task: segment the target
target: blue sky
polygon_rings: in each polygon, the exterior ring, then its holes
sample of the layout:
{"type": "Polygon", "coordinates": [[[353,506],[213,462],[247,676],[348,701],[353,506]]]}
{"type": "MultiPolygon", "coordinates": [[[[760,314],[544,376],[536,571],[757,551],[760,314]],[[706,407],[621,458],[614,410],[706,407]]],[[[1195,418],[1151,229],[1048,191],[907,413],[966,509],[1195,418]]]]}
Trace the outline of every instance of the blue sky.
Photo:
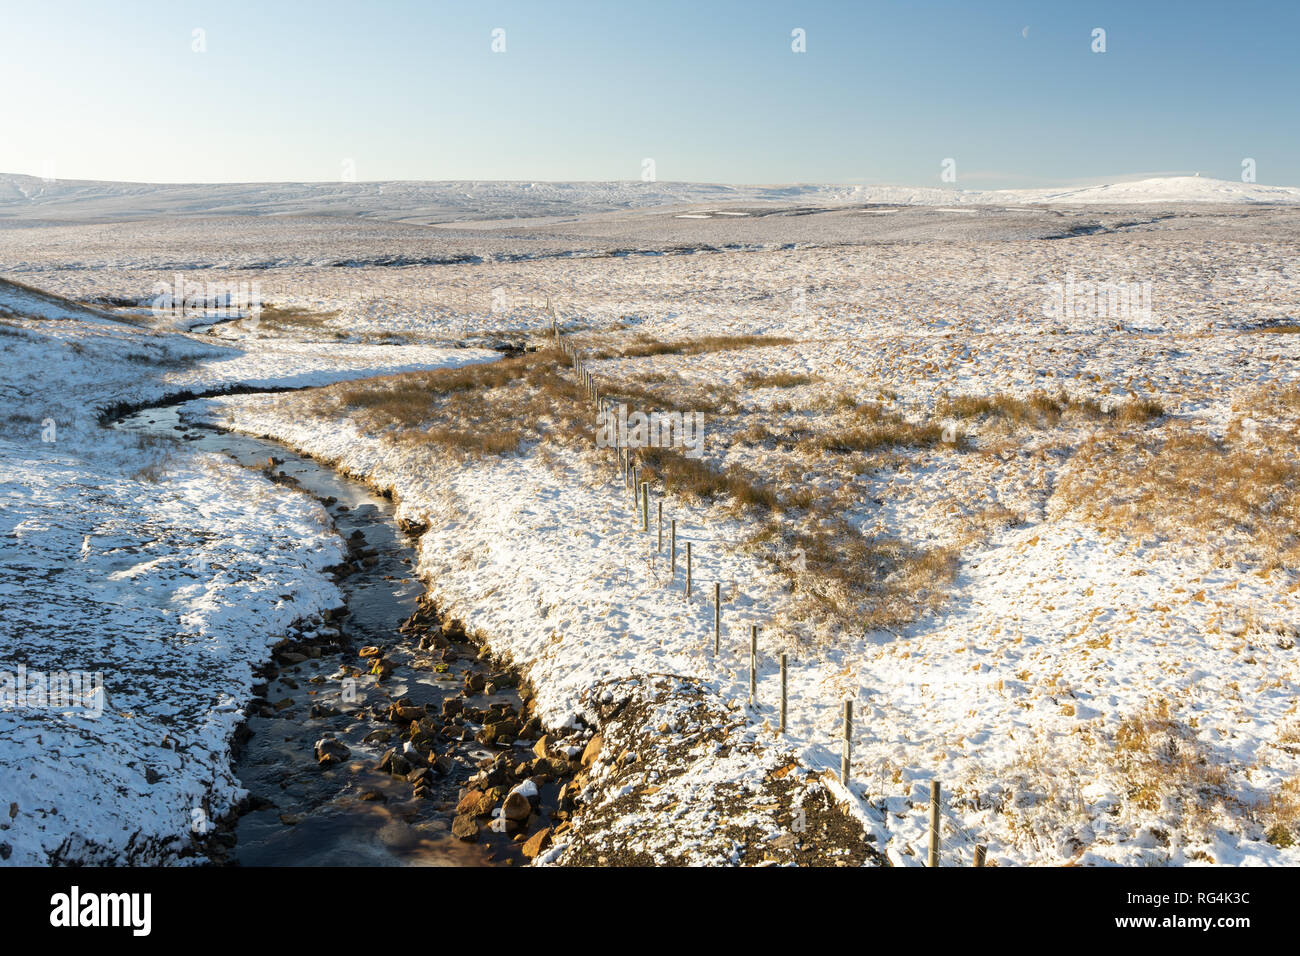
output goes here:
{"type": "Polygon", "coordinates": [[[636,179],[650,157],[658,179],[750,183],[817,182],[939,185],[943,159],[954,158],[959,188],[1030,187],[1182,173],[1239,179],[1243,157],[1256,159],[1258,182],[1299,186],[1300,2],[1224,2],[766,2],[354,2],[68,2],[8,3],[0,29],[1,171],[83,178],[173,182],[339,180],[350,163],[357,179],[636,179]],[[1092,30],[1106,30],[1106,53],[1092,53],[1092,30]],[[806,53],[791,50],[794,28],[806,30],[806,53]],[[505,29],[505,53],[490,49],[495,28],[505,29]],[[202,29],[207,52],[194,52],[194,30],[202,29]]]}

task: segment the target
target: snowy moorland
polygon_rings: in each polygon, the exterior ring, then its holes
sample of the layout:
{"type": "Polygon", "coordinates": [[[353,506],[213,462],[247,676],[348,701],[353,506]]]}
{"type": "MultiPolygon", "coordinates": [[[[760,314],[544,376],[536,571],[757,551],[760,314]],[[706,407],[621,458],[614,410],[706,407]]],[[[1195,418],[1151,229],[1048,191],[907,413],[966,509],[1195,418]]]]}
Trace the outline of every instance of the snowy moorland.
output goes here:
{"type": "MultiPolygon", "coordinates": [[[[129,475],[141,461],[94,426],[96,404],[233,382],[321,386],[287,394],[218,396],[194,406],[208,420],[291,444],[393,493],[402,516],[424,526],[419,569],[436,600],[527,674],[548,727],[606,721],[630,693],[635,726],[605,728],[627,746],[598,758],[587,784],[590,810],[543,861],[587,863],[635,842],[652,861],[729,862],[706,791],[746,794],[736,813],[764,822],[791,754],[802,777],[838,768],[842,702],[856,706],[850,786],[823,781],[862,821],[876,851],[897,866],[923,862],[929,781],[945,787],[945,863],[967,862],[977,842],[995,863],[1248,864],[1300,863],[1300,665],[1296,658],[1300,500],[1300,273],[1295,212],[1276,206],[1041,211],[837,208],[766,217],[709,196],[707,213],[646,212],[534,229],[506,226],[464,232],[311,218],[27,226],[0,230],[0,264],[24,281],[106,306],[142,325],[6,319],[6,390],[23,399],[5,441],[26,449],[11,483],[83,468],[86,486],[122,490],[59,512],[78,548],[101,514],[123,510],[129,527],[172,527],[161,503],[188,486],[232,503],[219,516],[266,537],[239,547],[246,553],[278,553],[289,581],[268,584],[258,623],[250,645],[215,652],[254,659],[286,619],[330,604],[320,573],[332,547],[305,504],[273,520],[242,497],[291,495],[221,462],[178,459],[153,483],[129,475]],[[630,408],[702,416],[702,457],[672,447],[641,450],[651,500],[693,548],[694,594],[636,518],[612,451],[595,443],[595,411],[565,356],[549,350],[553,323],[582,355],[602,394],[630,408]],[[218,324],[206,338],[169,333],[138,307],[177,271],[196,281],[259,280],[269,307],[259,322],[218,324]],[[455,346],[505,342],[536,349],[484,366],[434,372],[455,346]],[[74,422],[57,462],[35,443],[44,417],[74,422]],[[789,655],[789,724],[776,734],[777,655],[789,655]],[[750,626],[761,628],[757,702],[748,706],[750,626]],[[147,352],[152,362],[91,363],[69,341],[93,354],[147,352]],[[713,655],[713,583],[723,597],[722,648],[713,655]],[[55,388],[54,360],[87,386],[76,395],[55,388]],[[690,712],[712,715],[713,735],[690,712]]],[[[219,719],[201,771],[163,778],[187,807],[206,781],[227,804],[233,782],[219,773],[219,719]]],[[[47,632],[46,664],[67,639],[47,618],[73,599],[40,604],[35,583],[18,604],[47,632]]],[[[56,500],[81,500],[51,485],[45,512],[23,497],[11,527],[45,527],[56,500]]],[[[170,637],[230,617],[211,615],[158,626],[170,637]]],[[[190,613],[185,588],[169,583],[169,613],[190,613]]],[[[30,581],[53,557],[22,560],[30,581]]],[[[49,810],[51,843],[69,832],[49,810]]]]}
{"type": "Polygon", "coordinates": [[[414,223],[585,216],[605,212],[622,212],[692,204],[726,203],[886,204],[890,205],[1127,204],[1194,202],[1300,203],[1300,189],[1235,182],[1196,176],[1167,177],[1083,187],[1004,190],[972,190],[949,187],[803,184],[760,186],[671,182],[364,182],[213,184],[157,184],[43,179],[26,175],[0,174],[0,219],[56,221],[102,221],[173,216],[268,215],[367,217],[414,223]]]}

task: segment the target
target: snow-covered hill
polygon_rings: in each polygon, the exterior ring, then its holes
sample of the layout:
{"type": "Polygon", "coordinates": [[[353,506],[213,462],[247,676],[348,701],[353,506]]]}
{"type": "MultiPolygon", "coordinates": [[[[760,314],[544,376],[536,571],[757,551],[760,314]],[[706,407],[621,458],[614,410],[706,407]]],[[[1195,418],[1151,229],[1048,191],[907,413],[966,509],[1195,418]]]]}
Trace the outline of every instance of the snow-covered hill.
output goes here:
{"type": "Polygon", "coordinates": [[[0,316],[21,316],[43,319],[70,319],[84,322],[109,321],[107,316],[65,298],[10,280],[0,279],[0,316]]]}
{"type": "Polygon", "coordinates": [[[663,182],[439,182],[156,184],[63,180],[48,182],[28,175],[0,174],[0,220],[106,221],[167,216],[258,215],[338,215],[426,223],[508,218],[565,217],[696,204],[781,202],[806,204],[871,203],[918,205],[991,204],[1122,204],[1183,202],[1300,203],[1300,188],[1268,186],[1197,177],[1171,177],[1076,188],[979,191],[946,188],[875,185],[793,185],[759,186],[663,182]]]}

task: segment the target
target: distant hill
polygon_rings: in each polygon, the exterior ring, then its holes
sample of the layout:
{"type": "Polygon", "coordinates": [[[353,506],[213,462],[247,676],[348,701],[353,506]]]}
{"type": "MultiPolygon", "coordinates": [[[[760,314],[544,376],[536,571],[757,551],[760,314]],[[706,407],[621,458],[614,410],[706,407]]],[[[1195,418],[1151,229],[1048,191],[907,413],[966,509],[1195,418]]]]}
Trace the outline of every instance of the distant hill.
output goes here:
{"type": "Polygon", "coordinates": [[[931,187],[824,185],[747,186],[664,182],[421,182],[193,184],[154,184],[42,179],[26,175],[0,174],[0,220],[86,222],[184,216],[251,215],[319,215],[359,217],[418,223],[439,223],[494,219],[551,217],[570,218],[608,212],[647,210],[684,205],[779,202],[818,205],[869,203],[912,205],[1125,204],[1187,202],[1244,203],[1300,203],[1300,188],[1257,185],[1199,177],[1171,177],[1075,188],[978,191],[931,187]]]}

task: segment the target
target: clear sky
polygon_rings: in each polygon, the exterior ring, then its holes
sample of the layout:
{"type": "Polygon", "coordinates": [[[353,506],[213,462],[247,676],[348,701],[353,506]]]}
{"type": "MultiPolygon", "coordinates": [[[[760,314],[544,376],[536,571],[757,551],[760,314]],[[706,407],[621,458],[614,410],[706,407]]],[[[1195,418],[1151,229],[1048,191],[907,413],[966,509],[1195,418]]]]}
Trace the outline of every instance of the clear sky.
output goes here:
{"type": "Polygon", "coordinates": [[[1259,183],[1300,186],[1300,1],[946,2],[717,2],[676,0],[323,2],[265,0],[80,2],[0,0],[0,172],[118,180],[176,182],[431,179],[638,179],[644,158],[654,159],[657,179],[749,183],[822,182],[939,185],[943,160],[954,158],[959,188],[1029,187],[1192,173],[1239,180],[1243,158],[1255,158],[1259,183]],[[1093,28],[1105,29],[1106,52],[1093,53],[1093,28]],[[791,50],[795,28],[806,31],[806,53],[791,50]],[[505,30],[505,52],[491,50],[496,28],[505,30]]]}

